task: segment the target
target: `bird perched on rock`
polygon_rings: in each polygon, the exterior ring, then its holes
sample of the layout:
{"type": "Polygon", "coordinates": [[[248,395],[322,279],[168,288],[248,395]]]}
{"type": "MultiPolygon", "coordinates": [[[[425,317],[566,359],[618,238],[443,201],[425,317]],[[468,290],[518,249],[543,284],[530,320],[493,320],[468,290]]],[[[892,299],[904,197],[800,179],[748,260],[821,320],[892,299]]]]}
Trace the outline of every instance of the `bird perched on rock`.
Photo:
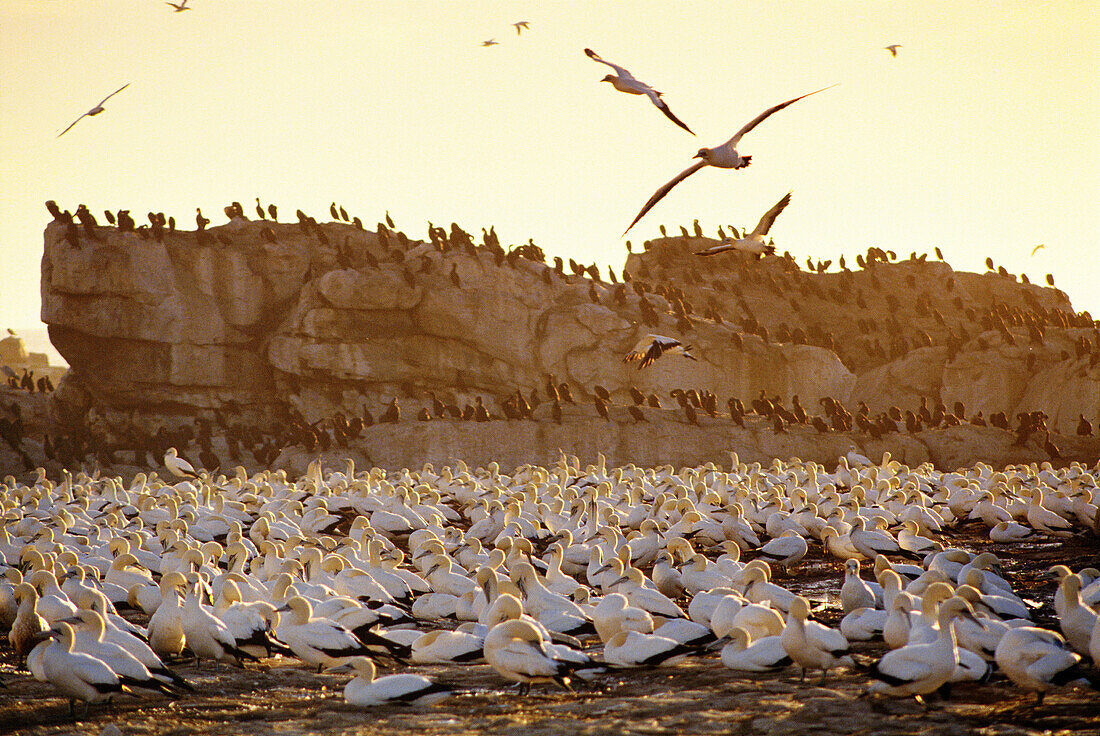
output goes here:
{"type": "Polygon", "coordinates": [[[394,397],[386,411],[378,419],[379,423],[398,423],[400,419],[400,409],[397,397],[394,397]]]}

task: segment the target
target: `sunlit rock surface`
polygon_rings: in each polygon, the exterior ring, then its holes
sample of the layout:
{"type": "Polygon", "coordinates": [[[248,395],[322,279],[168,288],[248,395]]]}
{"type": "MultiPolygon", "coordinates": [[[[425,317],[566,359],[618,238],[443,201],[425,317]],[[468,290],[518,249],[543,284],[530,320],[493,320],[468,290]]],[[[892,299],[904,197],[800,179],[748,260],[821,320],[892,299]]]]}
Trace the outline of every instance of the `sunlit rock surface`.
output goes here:
{"type": "Polygon", "coordinates": [[[1072,435],[1078,415],[1100,416],[1100,337],[1062,292],[1003,275],[956,273],[942,262],[876,262],[861,270],[809,274],[789,258],[748,259],[734,254],[703,260],[689,254],[713,239],[660,238],[627,258],[630,284],[610,283],[482,247],[441,249],[335,222],[316,229],[237,219],[204,232],[165,232],[162,241],[105,227],[73,244],[56,222],[46,229],[42,270],[42,318],[71,368],[57,393],[51,416],[60,427],[84,421],[92,409],[113,432],[132,424],[146,432],[221,409],[257,422],[274,421],[292,407],[311,423],[339,411],[379,413],[398,396],[408,422],[378,433],[394,437],[390,450],[380,436],[373,450],[394,466],[486,448],[511,446],[552,451],[606,451],[614,462],[698,462],[734,449],[745,455],[833,458],[850,448],[877,454],[888,448],[906,462],[979,455],[984,435],[941,443],[896,434],[882,441],[854,434],[822,435],[807,427],[776,436],[768,422],[735,431],[729,421],[706,418],[701,430],[686,424],[668,392],[677,387],[712,391],[724,413],[726,398],[778,397],[789,406],[795,394],[811,414],[820,412],[820,398],[832,396],[853,410],[861,400],[874,415],[893,406],[915,409],[920,398],[964,403],[968,414],[1044,410],[1060,433],[1072,435]],[[432,391],[445,402],[464,405],[480,395],[495,414],[507,394],[542,389],[549,375],[569,385],[579,406],[558,426],[550,421],[548,403],[536,411],[537,422],[495,423],[492,431],[452,421],[411,422],[432,391]],[[651,331],[691,343],[697,362],[669,355],[643,371],[620,359],[651,331]],[[650,425],[635,425],[626,411],[630,387],[659,396],[665,406],[650,425]],[[595,416],[591,396],[597,383],[612,394],[612,423],[595,416]],[[1039,338],[1025,323],[1028,313],[1043,324],[1039,338]],[[994,321],[1001,320],[1014,345],[994,321]]]}

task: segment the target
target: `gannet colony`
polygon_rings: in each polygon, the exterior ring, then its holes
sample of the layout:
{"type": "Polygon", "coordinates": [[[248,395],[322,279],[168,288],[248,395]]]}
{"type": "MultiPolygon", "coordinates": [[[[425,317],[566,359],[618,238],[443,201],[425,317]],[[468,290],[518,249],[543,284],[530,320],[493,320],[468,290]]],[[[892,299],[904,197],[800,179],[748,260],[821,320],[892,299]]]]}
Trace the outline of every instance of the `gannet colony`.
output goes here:
{"type": "Polygon", "coordinates": [[[844,456],[831,473],[815,462],[744,463],[732,453],[728,471],[712,463],[687,468],[587,465],[565,454],[551,467],[524,465],[509,473],[462,464],[395,471],[323,468],[317,461],[297,480],[275,472],[215,474],[195,469],[171,452],[165,461],[170,477],[139,473],[133,479],[65,472],[60,482],[5,478],[0,490],[5,520],[0,529],[0,621],[7,632],[2,703],[47,682],[56,697],[36,697],[33,709],[51,710],[62,697],[78,717],[93,717],[103,702],[136,699],[142,706],[203,697],[179,667],[198,673],[231,665],[245,671],[290,663],[317,678],[352,673],[342,695],[353,706],[427,705],[470,696],[462,670],[487,664],[495,675],[495,697],[511,699],[550,689],[576,693],[622,688],[660,668],[674,689],[678,663],[695,661],[815,687],[840,677],[859,681],[863,697],[928,699],[958,682],[970,693],[997,686],[1033,695],[1038,704],[1052,690],[1094,702],[1095,663],[1100,657],[1100,572],[1071,559],[1050,569],[1047,605],[1019,592],[1000,555],[976,551],[982,537],[1005,546],[1087,539],[1095,559],[1097,467],[1017,465],[998,470],[982,464],[957,472],[844,456]],[[809,549],[835,560],[845,571],[810,589],[799,578],[809,549]],[[844,617],[829,627],[813,619],[839,605],[844,617]],[[423,665],[447,665],[446,679],[416,674],[423,665]],[[967,528],[976,543],[961,548],[948,541],[967,528]]]}

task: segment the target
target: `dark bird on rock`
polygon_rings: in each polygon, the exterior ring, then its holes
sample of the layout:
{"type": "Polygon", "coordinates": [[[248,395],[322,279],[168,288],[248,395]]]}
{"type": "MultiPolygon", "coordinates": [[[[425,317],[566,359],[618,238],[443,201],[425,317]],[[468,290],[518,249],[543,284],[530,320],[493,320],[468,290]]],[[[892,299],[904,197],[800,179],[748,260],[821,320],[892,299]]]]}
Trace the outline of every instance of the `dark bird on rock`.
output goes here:
{"type": "Polygon", "coordinates": [[[260,220],[266,219],[266,215],[265,211],[260,202],[260,200],[257,196],[256,201],[256,205],[255,209],[260,220]]]}
{"type": "Polygon", "coordinates": [[[593,388],[593,392],[596,396],[605,401],[610,402],[610,395],[607,389],[602,386],[597,384],[593,388]]]}
{"type": "Polygon", "coordinates": [[[379,417],[379,423],[398,423],[400,420],[400,408],[398,403],[398,399],[394,397],[386,411],[379,417]]]}
{"type": "Polygon", "coordinates": [[[658,396],[654,393],[650,393],[646,400],[646,404],[651,408],[661,408],[661,404],[658,396]]]}
{"type": "Polygon", "coordinates": [[[1076,434],[1079,436],[1092,436],[1093,432],[1092,424],[1085,418],[1083,414],[1079,414],[1079,421],[1076,430],[1076,434]]]}
{"type": "Polygon", "coordinates": [[[558,386],[558,393],[560,400],[573,405],[575,402],[570,389],[567,383],[563,382],[558,386]]]}
{"type": "Polygon", "coordinates": [[[598,414],[606,420],[610,421],[609,413],[607,403],[597,395],[594,399],[594,403],[598,414]]]}
{"type": "Polygon", "coordinates": [[[641,392],[634,386],[629,386],[629,392],[632,399],[636,405],[642,405],[645,401],[645,395],[641,392]]]}
{"type": "Polygon", "coordinates": [[[637,404],[628,406],[628,411],[633,418],[634,418],[636,423],[641,422],[649,422],[645,418],[644,414],[637,404]]]}
{"type": "Polygon", "coordinates": [[[562,410],[561,405],[559,401],[555,399],[553,402],[551,414],[554,422],[560,425],[562,422],[562,410]]]}

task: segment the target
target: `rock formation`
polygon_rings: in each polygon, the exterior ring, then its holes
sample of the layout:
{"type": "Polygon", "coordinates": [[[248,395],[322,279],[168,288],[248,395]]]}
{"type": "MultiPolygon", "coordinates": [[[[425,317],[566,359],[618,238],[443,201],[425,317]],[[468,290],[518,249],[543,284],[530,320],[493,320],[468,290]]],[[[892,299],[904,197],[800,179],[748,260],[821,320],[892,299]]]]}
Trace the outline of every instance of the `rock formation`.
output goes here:
{"type": "MultiPolygon", "coordinates": [[[[703,260],[689,254],[714,241],[686,237],[655,240],[627,260],[625,285],[544,264],[527,245],[507,253],[496,244],[475,247],[467,236],[417,241],[380,226],[376,233],[351,224],[250,222],[237,215],[225,225],[196,232],[96,229],[93,237],[57,222],[46,228],[42,272],[42,318],[71,368],[55,395],[51,419],[58,429],[92,425],[110,437],[200,418],[231,417],[268,426],[295,415],[314,423],[339,412],[379,414],[397,396],[406,410],[391,464],[417,463],[419,447],[456,448],[462,432],[476,446],[478,428],[448,429],[412,421],[432,391],[443,402],[463,407],[483,395],[491,412],[514,391],[542,393],[549,375],[569,385],[582,415],[566,413],[565,430],[550,425],[548,402],[537,413],[547,427],[514,423],[526,447],[602,446],[602,437],[617,438],[623,462],[652,457],[701,457],[728,449],[810,457],[815,443],[828,458],[846,447],[880,453],[882,449],[801,430],[807,441],[759,436],[685,441],[686,424],[657,409],[654,427],[635,429],[625,411],[632,387],[676,408],[668,393],[675,386],[710,391],[721,399],[775,397],[789,404],[795,394],[811,413],[820,413],[819,399],[830,396],[851,407],[862,400],[874,415],[893,405],[913,409],[920,398],[965,403],[967,413],[1042,409],[1059,431],[1071,434],[1078,414],[1100,416],[1100,339],[1089,316],[1075,315],[1065,294],[998,275],[954,273],[946,263],[870,257],[862,270],[809,274],[785,256],[755,261],[736,253],[703,260]],[[694,346],[695,362],[669,355],[643,371],[620,358],[649,332],[674,336],[694,346]],[[595,418],[591,399],[598,384],[610,392],[617,431],[595,418]]],[[[895,441],[894,451],[918,462],[933,456],[925,443],[895,441]]]]}

